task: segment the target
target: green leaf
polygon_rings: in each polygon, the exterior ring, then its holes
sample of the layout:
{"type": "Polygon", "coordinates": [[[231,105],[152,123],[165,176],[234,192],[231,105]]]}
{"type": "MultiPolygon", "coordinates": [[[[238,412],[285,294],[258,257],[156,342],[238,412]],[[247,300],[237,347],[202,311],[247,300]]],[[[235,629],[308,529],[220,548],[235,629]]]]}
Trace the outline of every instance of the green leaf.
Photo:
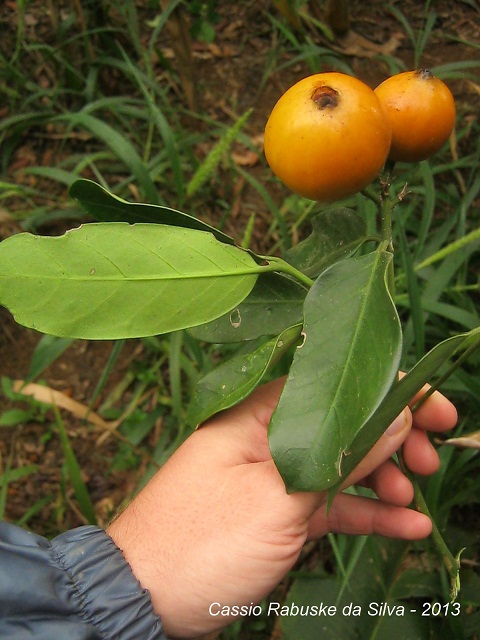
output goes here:
{"type": "Polygon", "coordinates": [[[93,181],[85,179],[79,179],[71,186],[69,192],[70,196],[78,201],[84,210],[98,220],[103,222],[153,223],[170,225],[210,232],[221,242],[233,245],[235,240],[217,229],[190,215],[164,206],[159,205],[129,202],[111,193],[93,181]]]}
{"type": "Polygon", "coordinates": [[[291,264],[310,277],[316,277],[329,266],[335,262],[351,255],[366,239],[367,228],[364,218],[354,211],[346,207],[324,211],[315,216],[312,221],[312,233],[306,239],[287,251],[284,257],[291,264]]]}
{"type": "Polygon", "coordinates": [[[336,263],[319,277],[307,295],[304,307],[304,342],[296,351],[285,386],[269,426],[269,441],[272,455],[289,491],[321,491],[337,483],[339,479],[345,477],[344,466],[351,452],[353,441],[379,405],[397,375],[401,351],[401,326],[386,284],[386,273],[392,259],[391,253],[377,251],[362,257],[352,258],[336,263]]]}
{"type": "MultiPolygon", "coordinates": [[[[426,384],[431,381],[436,372],[451,358],[466,350],[480,339],[480,327],[472,331],[452,337],[438,344],[429,352],[400,380],[395,382],[378,407],[352,443],[350,455],[344,460],[343,470],[346,477],[365,456],[389,425],[420,390],[426,384]]],[[[341,481],[331,488],[330,493],[334,493],[339,488],[341,481]]]]}
{"type": "Polygon", "coordinates": [[[169,332],[207,322],[236,307],[251,292],[259,273],[273,269],[271,265],[259,266],[250,254],[239,248],[219,242],[209,233],[164,225],[113,223],[96,223],[82,226],[59,237],[43,237],[22,233],[10,237],[0,244],[0,303],[10,309],[18,322],[43,332],[63,337],[94,339],[114,339],[145,336],[169,332]]]}
{"type": "Polygon", "coordinates": [[[272,366],[278,362],[279,358],[291,348],[299,340],[302,327],[300,324],[284,330],[280,335],[248,353],[240,353],[216,368],[199,381],[195,391],[188,411],[187,420],[191,426],[195,426],[203,422],[213,415],[236,404],[248,396],[258,385],[272,366]]]}
{"type": "MultiPolygon", "coordinates": [[[[283,640],[358,640],[425,640],[429,638],[440,638],[439,628],[445,621],[445,616],[421,616],[425,610],[424,603],[429,601],[432,577],[439,583],[438,577],[424,569],[416,589],[422,595],[416,599],[412,597],[403,599],[395,594],[408,547],[401,541],[369,537],[361,556],[349,580],[348,588],[341,592],[341,579],[326,575],[317,577],[308,574],[295,580],[284,604],[285,609],[279,621],[283,640]],[[427,579],[429,584],[422,588],[427,579]]],[[[439,596],[438,587],[435,596],[439,596]]],[[[446,637],[454,637],[447,633],[446,637]]]]}
{"type": "Polygon", "coordinates": [[[438,594],[439,586],[438,575],[434,573],[425,572],[425,568],[406,568],[400,573],[392,591],[392,596],[396,599],[423,598],[424,600],[428,597],[434,599],[438,594]]]}
{"type": "Polygon", "coordinates": [[[209,323],[192,328],[189,332],[197,339],[213,343],[230,343],[256,339],[261,336],[277,335],[287,328],[301,322],[303,318],[303,304],[307,291],[303,286],[277,273],[267,273],[260,275],[254,287],[248,297],[235,309],[209,323]]]}

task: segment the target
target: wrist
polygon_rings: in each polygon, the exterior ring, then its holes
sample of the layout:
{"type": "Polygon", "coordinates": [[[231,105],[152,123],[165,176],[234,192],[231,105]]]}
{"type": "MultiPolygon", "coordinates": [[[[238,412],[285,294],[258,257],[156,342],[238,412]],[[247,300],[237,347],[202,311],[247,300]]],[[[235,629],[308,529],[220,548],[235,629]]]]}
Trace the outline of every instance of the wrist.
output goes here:
{"type": "Polygon", "coordinates": [[[108,526],[107,532],[121,551],[124,557],[141,586],[149,592],[154,611],[161,619],[163,627],[168,636],[174,638],[185,638],[197,636],[205,632],[204,628],[193,621],[195,608],[191,595],[195,596],[196,589],[192,577],[188,572],[189,559],[184,544],[180,543],[178,527],[179,516],[172,504],[166,505],[161,498],[169,492],[160,490],[161,482],[159,476],[161,471],[122,513],[108,526]]]}

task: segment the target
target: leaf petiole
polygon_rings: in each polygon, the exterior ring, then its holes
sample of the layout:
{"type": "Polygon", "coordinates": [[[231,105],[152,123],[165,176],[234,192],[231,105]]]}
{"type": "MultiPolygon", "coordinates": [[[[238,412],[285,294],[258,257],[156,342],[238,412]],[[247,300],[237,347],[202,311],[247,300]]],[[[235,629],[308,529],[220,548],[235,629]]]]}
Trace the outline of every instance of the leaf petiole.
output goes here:
{"type": "Polygon", "coordinates": [[[281,258],[274,256],[258,256],[262,259],[266,261],[269,265],[273,266],[273,270],[283,273],[287,275],[291,276],[310,289],[314,283],[314,281],[302,272],[281,258]]]}

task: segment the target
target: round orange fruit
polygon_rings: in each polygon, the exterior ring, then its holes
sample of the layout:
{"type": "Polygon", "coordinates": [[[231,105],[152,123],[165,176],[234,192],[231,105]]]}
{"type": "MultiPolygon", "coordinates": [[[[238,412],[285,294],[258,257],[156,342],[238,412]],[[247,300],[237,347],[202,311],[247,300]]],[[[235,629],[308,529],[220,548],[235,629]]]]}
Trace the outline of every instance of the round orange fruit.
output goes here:
{"type": "Polygon", "coordinates": [[[392,142],[389,157],[391,161],[416,162],[429,158],[440,149],[449,137],[454,127],[456,110],[454,99],[448,87],[428,70],[421,69],[416,71],[408,71],[392,76],[380,84],[375,91],[387,114],[392,128],[392,142]]]}
{"type": "Polygon", "coordinates": [[[391,138],[391,129],[385,113],[374,91],[360,80],[342,73],[330,72],[308,76],[291,87],[278,100],[266,124],[264,146],[266,159],[274,174],[292,191],[304,197],[324,202],[331,202],[355,194],[372,182],[381,170],[389,153],[391,138]]]}

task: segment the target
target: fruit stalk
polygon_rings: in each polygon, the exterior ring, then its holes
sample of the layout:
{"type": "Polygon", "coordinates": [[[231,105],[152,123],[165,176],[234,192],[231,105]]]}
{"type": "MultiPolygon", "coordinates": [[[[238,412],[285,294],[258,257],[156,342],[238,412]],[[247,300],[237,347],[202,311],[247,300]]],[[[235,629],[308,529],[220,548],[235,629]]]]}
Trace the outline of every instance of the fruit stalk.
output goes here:
{"type": "MultiPolygon", "coordinates": [[[[393,240],[393,211],[399,199],[393,197],[391,191],[392,175],[394,164],[387,161],[386,166],[386,173],[385,178],[380,179],[381,189],[381,193],[378,207],[379,206],[381,229],[381,237],[382,241],[380,247],[384,250],[394,253],[393,240]]],[[[394,266],[391,260],[387,274],[387,282],[390,295],[394,298],[395,285],[394,266]]]]}
{"type": "Polygon", "coordinates": [[[388,243],[388,250],[393,253],[393,235],[392,230],[393,210],[398,202],[398,198],[392,197],[391,188],[393,177],[394,162],[387,161],[385,168],[386,168],[386,172],[385,177],[380,180],[381,187],[380,208],[381,230],[381,236],[383,241],[388,243]]]}

